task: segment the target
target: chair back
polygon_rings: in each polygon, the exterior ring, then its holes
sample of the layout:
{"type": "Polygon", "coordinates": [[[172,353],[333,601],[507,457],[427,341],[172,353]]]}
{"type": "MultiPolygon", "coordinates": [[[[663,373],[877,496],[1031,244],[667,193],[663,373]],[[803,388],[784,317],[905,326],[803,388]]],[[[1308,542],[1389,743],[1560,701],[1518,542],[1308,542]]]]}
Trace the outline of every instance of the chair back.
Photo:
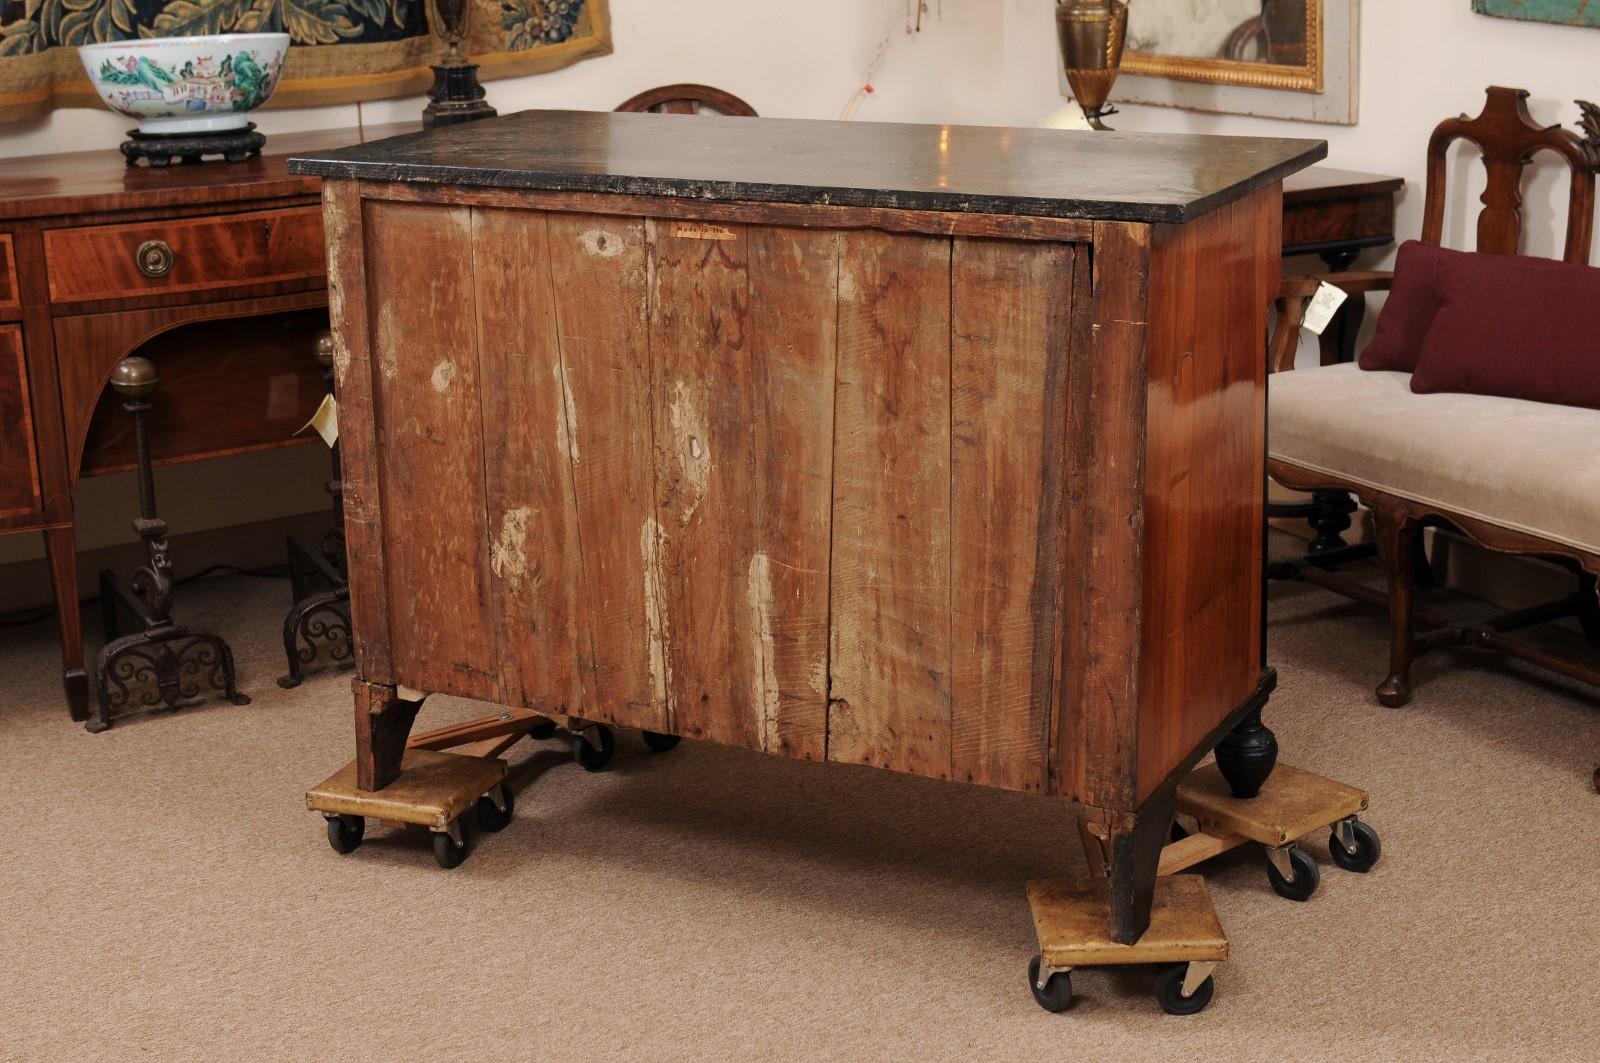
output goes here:
{"type": "Polygon", "coordinates": [[[1462,116],[1442,122],[1429,141],[1422,241],[1438,247],[1442,242],[1446,201],[1447,151],[1456,140],[1468,140],[1480,149],[1487,174],[1487,186],[1482,198],[1484,206],[1477,219],[1477,251],[1495,254],[1520,254],[1522,227],[1522,191],[1527,168],[1540,151],[1551,151],[1562,158],[1571,174],[1564,260],[1587,264],[1591,253],[1595,199],[1595,169],[1600,166],[1600,109],[1582,100],[1584,138],[1558,125],[1545,127],[1535,123],[1527,107],[1527,90],[1490,86],[1484,109],[1475,119],[1462,116]]]}
{"type": "Polygon", "coordinates": [[[731,116],[757,117],[757,112],[747,102],[732,94],[713,87],[696,84],[676,84],[648,90],[640,93],[615,108],[617,112],[691,114],[707,112],[731,116]]]}

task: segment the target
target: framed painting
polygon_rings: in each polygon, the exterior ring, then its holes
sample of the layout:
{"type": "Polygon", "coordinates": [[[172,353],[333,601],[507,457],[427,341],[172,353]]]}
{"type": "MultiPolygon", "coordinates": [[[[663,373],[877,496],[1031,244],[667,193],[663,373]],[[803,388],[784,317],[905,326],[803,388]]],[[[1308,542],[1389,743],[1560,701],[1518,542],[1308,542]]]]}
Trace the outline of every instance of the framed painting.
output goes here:
{"type": "Polygon", "coordinates": [[[1600,0],[1473,0],[1473,10],[1477,13],[1496,17],[1600,28],[1600,0]]]}

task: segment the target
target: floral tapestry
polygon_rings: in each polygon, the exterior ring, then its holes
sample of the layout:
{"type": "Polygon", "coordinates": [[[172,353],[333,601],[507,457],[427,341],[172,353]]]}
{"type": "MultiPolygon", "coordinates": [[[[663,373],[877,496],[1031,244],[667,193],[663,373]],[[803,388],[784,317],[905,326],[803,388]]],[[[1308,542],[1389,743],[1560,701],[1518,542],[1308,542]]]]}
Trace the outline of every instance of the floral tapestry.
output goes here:
{"type": "Polygon", "coordinates": [[[1600,3],[1595,0],[1473,0],[1473,10],[1481,14],[1525,20],[1540,21],[1581,26],[1600,27],[1600,3]]]}
{"type": "MultiPolygon", "coordinates": [[[[78,60],[75,45],[127,39],[239,32],[288,32],[292,41],[282,82],[268,106],[289,107],[353,102],[421,93],[433,82],[428,66],[443,54],[444,46],[429,29],[430,7],[422,0],[0,0],[0,122],[33,117],[62,106],[100,106],[78,60]]],[[[607,0],[474,0],[466,49],[485,80],[543,72],[610,51],[607,0]]]]}

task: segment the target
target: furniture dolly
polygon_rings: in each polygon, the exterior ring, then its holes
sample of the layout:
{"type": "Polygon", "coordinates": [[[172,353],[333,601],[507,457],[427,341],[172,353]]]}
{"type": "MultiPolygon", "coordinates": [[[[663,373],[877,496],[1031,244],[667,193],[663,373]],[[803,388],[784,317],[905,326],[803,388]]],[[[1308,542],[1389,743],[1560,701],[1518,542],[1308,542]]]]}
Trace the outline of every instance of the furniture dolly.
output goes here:
{"type": "Polygon", "coordinates": [[[1228,956],[1227,942],[1201,876],[1179,873],[1223,852],[1251,843],[1266,846],[1268,878],[1275,892],[1293,901],[1307,901],[1320,883],[1316,863],[1295,843],[1315,830],[1330,829],[1329,850],[1334,862],[1347,870],[1366,873],[1377,861],[1382,850],[1377,832],[1358,818],[1368,805],[1368,795],[1359,789],[1280,763],[1254,798],[1237,798],[1214,763],[1195,770],[1178,786],[1173,841],[1162,849],[1149,931],[1133,945],[1111,942],[1103,932],[1109,858],[1104,828],[1081,818],[1078,827],[1094,878],[1029,882],[1028,891],[1040,952],[1028,966],[1029,985],[1037,1002],[1048,1011],[1065,1011],[1072,999],[1071,970],[1082,967],[1160,965],[1155,996],[1168,1014],[1193,1014],[1205,1008],[1214,995],[1213,969],[1228,956]]]}
{"type": "MultiPolygon", "coordinates": [[[[398,780],[379,792],[360,789],[354,760],[307,793],[307,809],[324,814],[330,846],[339,854],[351,854],[363,841],[367,817],[389,827],[422,826],[432,831],[434,856],[443,869],[458,867],[468,855],[471,839],[461,819],[471,809],[479,829],[496,833],[510,824],[514,810],[514,792],[506,779],[507,763],[499,757],[520,739],[545,740],[564,730],[570,736],[575,762],[592,773],[607,768],[615,751],[615,733],[605,725],[563,716],[552,717],[513,707],[493,715],[442,727],[412,737],[407,743],[398,780]]],[[[665,752],[677,747],[679,737],[647,731],[641,737],[652,752],[665,752]]]]}

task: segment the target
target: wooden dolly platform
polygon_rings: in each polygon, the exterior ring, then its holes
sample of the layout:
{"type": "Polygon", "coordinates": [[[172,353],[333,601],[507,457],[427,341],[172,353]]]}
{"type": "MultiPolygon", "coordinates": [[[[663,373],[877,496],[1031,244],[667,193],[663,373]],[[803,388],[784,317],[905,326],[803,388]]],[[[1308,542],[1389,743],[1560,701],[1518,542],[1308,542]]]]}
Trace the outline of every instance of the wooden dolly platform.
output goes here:
{"type": "Polygon", "coordinates": [[[1165,1012],[1177,1015],[1195,1014],[1205,1008],[1214,994],[1213,970],[1228,957],[1228,943],[1201,875],[1182,875],[1157,879],[1149,929],[1132,945],[1115,944],[1107,933],[1110,892],[1108,879],[1032,881],[1027,886],[1040,952],[1029,965],[1029,985],[1037,1002],[1049,1012],[1065,1011],[1072,999],[1071,971],[1080,967],[1160,965],[1155,994],[1165,1012]]]}
{"type": "MultiPolygon", "coordinates": [[[[342,854],[352,853],[363,841],[367,817],[391,827],[424,826],[433,833],[433,854],[442,868],[457,868],[468,856],[470,840],[460,818],[469,809],[475,809],[478,828],[495,833],[511,823],[515,794],[505,781],[507,766],[500,756],[520,739],[546,740],[562,729],[570,734],[575,760],[591,773],[607,767],[615,751],[615,735],[609,727],[563,716],[547,716],[517,707],[493,715],[420,733],[408,741],[398,780],[378,791],[363,791],[356,786],[357,769],[354,760],[307,793],[307,807],[326,816],[330,847],[342,854]]],[[[678,737],[644,732],[644,742],[654,752],[664,752],[678,745],[678,737]]]]}
{"type": "Polygon", "coordinates": [[[1178,787],[1176,807],[1179,820],[1174,826],[1174,841],[1162,850],[1158,874],[1175,874],[1219,854],[1252,842],[1266,847],[1268,879],[1275,893],[1292,900],[1307,901],[1317,889],[1321,878],[1315,861],[1296,843],[1305,836],[1322,829],[1330,829],[1329,850],[1333,861],[1347,871],[1366,873],[1376,864],[1382,852],[1378,833],[1358,817],[1369,808],[1366,791],[1280,763],[1254,799],[1235,798],[1214,763],[1197,769],[1178,787]],[[1183,822],[1184,818],[1195,824],[1192,831],[1183,822]]]}

